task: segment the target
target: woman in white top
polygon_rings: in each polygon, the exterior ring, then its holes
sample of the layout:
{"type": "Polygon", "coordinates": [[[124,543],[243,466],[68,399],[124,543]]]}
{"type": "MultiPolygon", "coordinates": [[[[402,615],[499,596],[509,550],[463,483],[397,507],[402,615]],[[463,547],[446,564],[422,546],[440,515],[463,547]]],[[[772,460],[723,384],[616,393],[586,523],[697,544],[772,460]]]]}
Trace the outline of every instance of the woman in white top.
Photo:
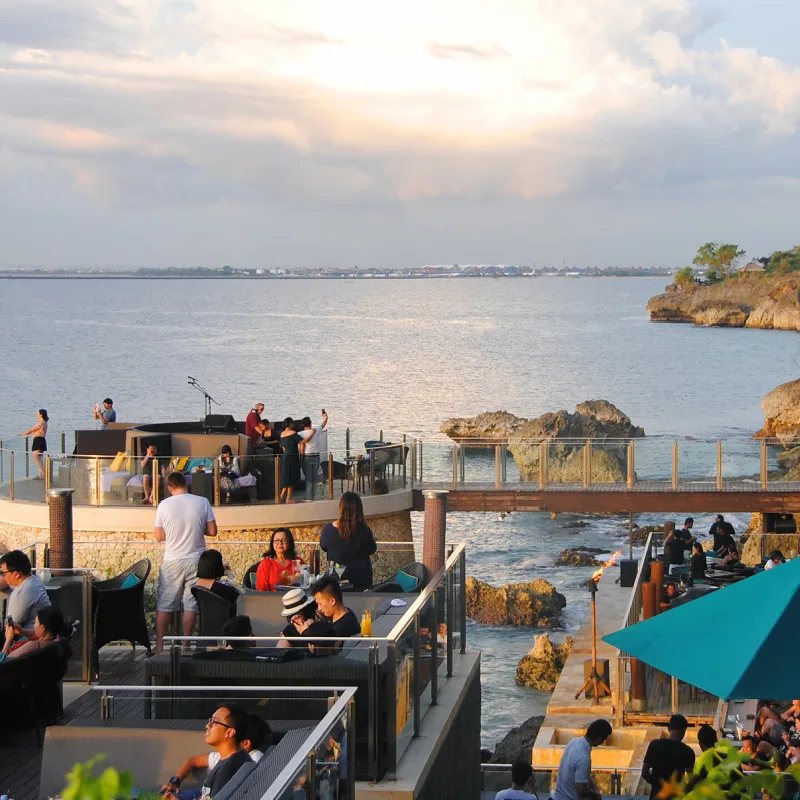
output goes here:
{"type": "Polygon", "coordinates": [[[34,437],[31,448],[34,462],[38,468],[38,473],[35,477],[36,480],[44,480],[44,474],[42,454],[47,450],[46,436],[48,428],[48,422],[49,418],[46,409],[39,409],[36,424],[28,430],[17,435],[22,436],[32,435],[34,437]]]}

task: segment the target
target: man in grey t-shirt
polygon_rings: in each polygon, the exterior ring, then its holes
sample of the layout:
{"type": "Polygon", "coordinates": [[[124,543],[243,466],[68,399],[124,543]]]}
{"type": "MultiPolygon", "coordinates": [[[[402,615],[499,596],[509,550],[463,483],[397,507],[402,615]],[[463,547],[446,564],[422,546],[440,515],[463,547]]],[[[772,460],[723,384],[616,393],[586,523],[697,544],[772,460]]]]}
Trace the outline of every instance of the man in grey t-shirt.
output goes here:
{"type": "Polygon", "coordinates": [[[195,601],[190,590],[196,579],[199,556],[206,549],[205,536],[213,537],[217,535],[217,526],[212,508],[205,497],[189,494],[185,476],[179,472],[172,472],[166,479],[167,488],[171,496],[160,503],[156,514],[154,534],[156,542],[166,542],[163,562],[160,569],[157,586],[156,621],[157,640],[155,654],[163,651],[163,638],[169,625],[170,616],[183,606],[183,631],[188,637],[193,633],[197,614],[195,601]]]}
{"type": "Polygon", "coordinates": [[[11,617],[18,634],[30,637],[34,635],[33,624],[39,609],[52,605],[40,578],[32,573],[31,563],[27,555],[21,551],[15,549],[0,556],[0,590],[12,589],[6,610],[6,617],[11,617]]]}
{"type": "Polygon", "coordinates": [[[552,800],[578,800],[583,797],[592,800],[601,800],[601,795],[591,775],[591,748],[601,746],[612,733],[612,726],[607,720],[599,719],[590,724],[584,736],[574,738],[567,744],[562,755],[558,769],[556,786],[551,795],[552,800]]]}

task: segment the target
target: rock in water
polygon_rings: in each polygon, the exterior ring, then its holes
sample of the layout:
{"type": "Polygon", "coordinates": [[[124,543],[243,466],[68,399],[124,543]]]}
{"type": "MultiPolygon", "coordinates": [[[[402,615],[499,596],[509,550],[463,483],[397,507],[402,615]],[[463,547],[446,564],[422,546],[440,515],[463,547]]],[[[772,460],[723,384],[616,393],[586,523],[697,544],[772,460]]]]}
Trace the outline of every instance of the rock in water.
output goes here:
{"type": "Polygon", "coordinates": [[[561,552],[555,562],[555,566],[596,566],[600,563],[593,556],[609,551],[600,548],[586,547],[577,547],[575,548],[567,548],[561,552]]]}
{"type": "Polygon", "coordinates": [[[508,734],[498,743],[490,760],[491,763],[510,764],[518,760],[523,760],[530,763],[534,743],[545,718],[540,715],[529,718],[519,726],[512,728],[508,734]]]}
{"type": "Polygon", "coordinates": [[[800,434],[800,379],[782,384],[765,396],[761,403],[765,418],[764,428],[755,435],[760,438],[776,438],[781,441],[796,440],[800,434]]]}
{"type": "Polygon", "coordinates": [[[566,598],[555,589],[550,583],[542,579],[536,579],[527,583],[507,584],[502,587],[496,587],[470,576],[465,581],[467,615],[477,622],[485,624],[539,627],[543,626],[548,627],[559,624],[560,612],[566,605],[566,598]]]}
{"type": "MultiPolygon", "coordinates": [[[[615,406],[605,399],[578,403],[575,413],[571,414],[565,410],[545,414],[535,419],[521,418],[504,411],[489,412],[470,418],[454,418],[444,421],[440,426],[441,431],[457,441],[466,439],[507,440],[522,481],[539,481],[540,439],[554,439],[548,450],[548,482],[579,483],[583,482],[583,449],[581,445],[557,440],[608,439],[627,439],[645,436],[644,430],[632,424],[631,420],[615,406]]],[[[595,447],[592,454],[592,482],[624,482],[626,478],[627,459],[625,443],[595,447]]]]}
{"type": "Polygon", "coordinates": [[[521,659],[517,667],[515,679],[517,684],[523,686],[549,692],[554,690],[560,674],[573,645],[573,637],[567,637],[563,643],[551,643],[548,633],[534,637],[534,645],[530,652],[521,659]]]}

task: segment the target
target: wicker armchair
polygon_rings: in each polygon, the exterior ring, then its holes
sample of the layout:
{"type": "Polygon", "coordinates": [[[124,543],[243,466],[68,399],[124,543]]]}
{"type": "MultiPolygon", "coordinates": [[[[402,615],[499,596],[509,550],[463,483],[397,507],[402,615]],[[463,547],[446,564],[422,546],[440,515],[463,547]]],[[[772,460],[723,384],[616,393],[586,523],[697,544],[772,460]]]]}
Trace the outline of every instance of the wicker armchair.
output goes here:
{"type": "Polygon", "coordinates": [[[256,573],[262,561],[259,560],[248,567],[243,576],[242,583],[243,588],[247,590],[256,590],[256,573]]]}
{"type": "Polygon", "coordinates": [[[412,588],[404,590],[400,584],[395,581],[393,577],[374,586],[370,591],[375,592],[390,593],[415,592],[420,590],[426,585],[428,578],[427,573],[427,569],[423,563],[419,562],[414,562],[403,567],[398,571],[417,578],[417,584],[412,588]]]}
{"type": "Polygon", "coordinates": [[[134,648],[137,643],[143,645],[149,653],[151,646],[146,622],[144,606],[144,594],[145,582],[151,570],[151,562],[147,559],[142,559],[120,574],[109,579],[92,582],[93,618],[93,658],[95,673],[99,673],[99,648],[113,641],[128,640],[134,648]],[[138,580],[135,584],[124,589],[125,582],[132,575],[138,580]]]}
{"type": "MultiPolygon", "coordinates": [[[[346,464],[338,461],[333,461],[332,478],[340,481],[340,490],[344,492],[344,481],[348,476],[348,469],[346,464]]],[[[327,460],[322,460],[320,465],[323,477],[323,482],[327,483],[329,479],[328,473],[329,469],[329,465],[327,460]]]]}
{"type": "Polygon", "coordinates": [[[237,612],[237,604],[229,602],[215,593],[201,587],[193,586],[190,591],[197,602],[198,610],[198,636],[222,636],[223,628],[227,621],[235,616],[237,612]]]}
{"type": "Polygon", "coordinates": [[[44,718],[46,725],[53,725],[63,714],[61,683],[67,671],[70,654],[69,638],[65,637],[53,644],[15,659],[9,659],[0,665],[0,701],[4,709],[4,724],[12,727],[16,721],[31,722],[35,728],[38,746],[42,748],[43,738],[40,720],[44,718]]]}

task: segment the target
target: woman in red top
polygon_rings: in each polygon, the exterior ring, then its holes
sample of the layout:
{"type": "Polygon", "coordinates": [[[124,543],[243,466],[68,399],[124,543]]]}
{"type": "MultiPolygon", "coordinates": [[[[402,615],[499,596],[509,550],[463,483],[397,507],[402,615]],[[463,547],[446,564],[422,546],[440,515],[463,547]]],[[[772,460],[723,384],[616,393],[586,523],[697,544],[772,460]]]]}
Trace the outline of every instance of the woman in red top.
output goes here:
{"type": "Polygon", "coordinates": [[[278,528],[273,532],[270,542],[270,546],[258,568],[256,575],[256,591],[274,591],[278,585],[282,585],[286,579],[284,573],[292,573],[292,561],[296,559],[305,564],[303,560],[298,558],[295,549],[295,543],[291,531],[287,528],[278,528]]]}

